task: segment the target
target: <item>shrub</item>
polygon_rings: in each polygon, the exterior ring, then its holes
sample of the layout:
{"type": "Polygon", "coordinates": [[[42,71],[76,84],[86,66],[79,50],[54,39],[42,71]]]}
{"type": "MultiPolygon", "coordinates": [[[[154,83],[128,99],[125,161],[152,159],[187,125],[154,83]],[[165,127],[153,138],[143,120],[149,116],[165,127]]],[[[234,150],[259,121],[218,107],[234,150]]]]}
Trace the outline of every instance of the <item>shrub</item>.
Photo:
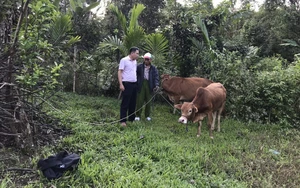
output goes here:
{"type": "MultiPolygon", "coordinates": [[[[215,58],[209,63],[202,65],[201,69],[197,67],[199,75],[196,75],[202,77],[208,72],[209,78],[216,82],[221,82],[225,87],[227,91],[226,114],[234,118],[249,121],[253,121],[263,123],[276,123],[280,122],[285,124],[288,123],[294,126],[299,126],[299,118],[297,115],[300,111],[300,62],[299,60],[285,67],[287,61],[279,57],[273,57],[261,59],[260,60],[255,56],[244,58],[236,52],[225,51],[222,53],[218,52],[215,58]]],[[[212,55],[203,53],[206,57],[212,55]]]]}

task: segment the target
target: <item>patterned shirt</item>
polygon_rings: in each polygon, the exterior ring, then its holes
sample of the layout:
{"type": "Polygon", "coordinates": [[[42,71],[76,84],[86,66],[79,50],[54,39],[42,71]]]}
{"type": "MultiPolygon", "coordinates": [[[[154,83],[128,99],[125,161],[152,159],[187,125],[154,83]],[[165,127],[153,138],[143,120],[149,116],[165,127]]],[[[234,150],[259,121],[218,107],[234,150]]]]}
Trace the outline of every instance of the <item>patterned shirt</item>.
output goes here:
{"type": "Polygon", "coordinates": [[[144,75],[144,79],[149,80],[149,74],[150,66],[146,66],[145,64],[144,75]]]}

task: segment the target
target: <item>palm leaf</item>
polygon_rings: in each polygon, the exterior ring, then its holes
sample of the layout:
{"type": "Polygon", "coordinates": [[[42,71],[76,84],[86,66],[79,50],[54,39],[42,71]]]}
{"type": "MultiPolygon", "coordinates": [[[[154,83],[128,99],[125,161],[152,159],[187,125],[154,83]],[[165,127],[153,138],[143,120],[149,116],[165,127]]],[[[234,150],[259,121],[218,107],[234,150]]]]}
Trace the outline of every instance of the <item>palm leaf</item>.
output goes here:
{"type": "Polygon", "coordinates": [[[128,49],[130,49],[130,47],[135,46],[140,46],[141,42],[144,39],[145,35],[144,29],[140,27],[139,27],[134,30],[130,30],[123,38],[124,46],[128,49]]]}
{"type": "Polygon", "coordinates": [[[56,17],[53,21],[52,26],[49,30],[50,37],[49,40],[50,43],[55,44],[61,43],[66,38],[67,34],[71,29],[72,28],[71,21],[71,17],[68,15],[62,15],[58,17],[56,17]]]}
{"type": "Polygon", "coordinates": [[[166,54],[168,51],[169,46],[168,45],[168,41],[165,36],[160,33],[154,33],[149,35],[148,35],[145,41],[146,45],[145,43],[144,49],[147,51],[151,51],[153,53],[162,54],[166,54]]]}
{"type": "Polygon", "coordinates": [[[103,40],[104,41],[100,43],[100,47],[109,47],[113,49],[114,50],[118,49],[123,53],[121,54],[126,55],[129,48],[128,49],[124,46],[122,41],[116,36],[109,36],[103,40]]]}
{"type": "Polygon", "coordinates": [[[77,6],[76,1],[72,0],[70,0],[70,4],[71,10],[73,10],[75,12],[77,6]]]}
{"type": "Polygon", "coordinates": [[[204,48],[203,43],[204,42],[200,41],[197,39],[193,37],[191,38],[189,38],[192,42],[195,47],[200,50],[202,50],[204,48]]]}
{"type": "Polygon", "coordinates": [[[138,4],[134,6],[131,10],[131,14],[129,26],[129,31],[134,30],[139,26],[138,23],[138,18],[139,16],[146,7],[142,4],[138,4]]]}
{"type": "Polygon", "coordinates": [[[211,48],[211,46],[209,37],[207,29],[201,17],[202,16],[195,16],[194,19],[195,22],[198,27],[200,27],[201,30],[204,35],[204,37],[205,41],[209,48],[210,50],[211,48]]]}
{"type": "Polygon", "coordinates": [[[67,41],[66,45],[69,47],[74,44],[80,41],[81,39],[81,37],[79,36],[74,36],[76,37],[72,37],[67,41]]]}
{"type": "Polygon", "coordinates": [[[88,7],[85,7],[85,11],[88,12],[92,11],[90,10],[96,7],[101,3],[99,2],[95,2],[91,3],[88,7]]]}
{"type": "Polygon", "coordinates": [[[118,7],[112,4],[109,7],[109,8],[112,12],[113,13],[117,16],[117,18],[120,23],[124,33],[125,35],[127,31],[126,21],[126,18],[122,12],[118,9],[118,7]]]}
{"type": "Polygon", "coordinates": [[[122,41],[116,37],[109,36],[99,45],[101,45],[113,47],[115,49],[120,49],[120,51],[124,54],[122,55],[126,55],[131,46],[139,46],[144,38],[145,36],[145,32],[143,28],[138,25],[138,18],[141,13],[145,8],[145,6],[141,4],[138,4],[131,9],[131,17],[130,22],[128,28],[127,25],[126,18],[122,12],[115,5],[111,4],[109,8],[117,17],[120,23],[123,30],[123,34],[122,41]]]}
{"type": "Polygon", "coordinates": [[[154,61],[156,64],[160,64],[164,62],[168,54],[169,45],[168,41],[165,36],[160,33],[154,33],[152,34],[151,34],[146,37],[145,44],[143,48],[146,52],[151,52],[154,57],[153,63],[154,61]]]}
{"type": "Polygon", "coordinates": [[[283,39],[284,42],[286,42],[279,45],[286,46],[290,46],[299,47],[299,43],[298,45],[297,42],[293,40],[289,39],[283,39]]]}

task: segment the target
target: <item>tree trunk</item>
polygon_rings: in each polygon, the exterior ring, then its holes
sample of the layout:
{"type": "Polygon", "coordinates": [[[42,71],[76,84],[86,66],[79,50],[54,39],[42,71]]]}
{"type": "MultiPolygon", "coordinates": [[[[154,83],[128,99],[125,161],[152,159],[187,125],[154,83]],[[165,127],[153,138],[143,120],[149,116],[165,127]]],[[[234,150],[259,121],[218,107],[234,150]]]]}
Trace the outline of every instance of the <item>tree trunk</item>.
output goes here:
{"type": "Polygon", "coordinates": [[[76,61],[77,51],[77,47],[75,44],[74,48],[74,52],[73,65],[73,91],[75,94],[76,90],[76,61]]]}

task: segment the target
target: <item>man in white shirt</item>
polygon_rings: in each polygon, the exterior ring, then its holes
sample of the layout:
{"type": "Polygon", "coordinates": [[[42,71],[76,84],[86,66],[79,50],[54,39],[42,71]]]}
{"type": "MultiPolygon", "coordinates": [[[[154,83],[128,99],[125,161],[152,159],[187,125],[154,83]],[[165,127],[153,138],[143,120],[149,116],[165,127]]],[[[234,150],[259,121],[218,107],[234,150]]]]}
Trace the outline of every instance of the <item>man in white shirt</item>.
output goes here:
{"type": "Polygon", "coordinates": [[[136,98],[137,96],[137,77],[136,73],[137,67],[137,60],[139,56],[139,49],[136,47],[132,47],[129,51],[129,55],[121,59],[119,66],[118,75],[118,79],[120,87],[120,89],[122,92],[122,100],[120,110],[120,120],[121,126],[126,126],[127,117],[128,115],[128,121],[134,121],[135,117],[136,98]]]}

